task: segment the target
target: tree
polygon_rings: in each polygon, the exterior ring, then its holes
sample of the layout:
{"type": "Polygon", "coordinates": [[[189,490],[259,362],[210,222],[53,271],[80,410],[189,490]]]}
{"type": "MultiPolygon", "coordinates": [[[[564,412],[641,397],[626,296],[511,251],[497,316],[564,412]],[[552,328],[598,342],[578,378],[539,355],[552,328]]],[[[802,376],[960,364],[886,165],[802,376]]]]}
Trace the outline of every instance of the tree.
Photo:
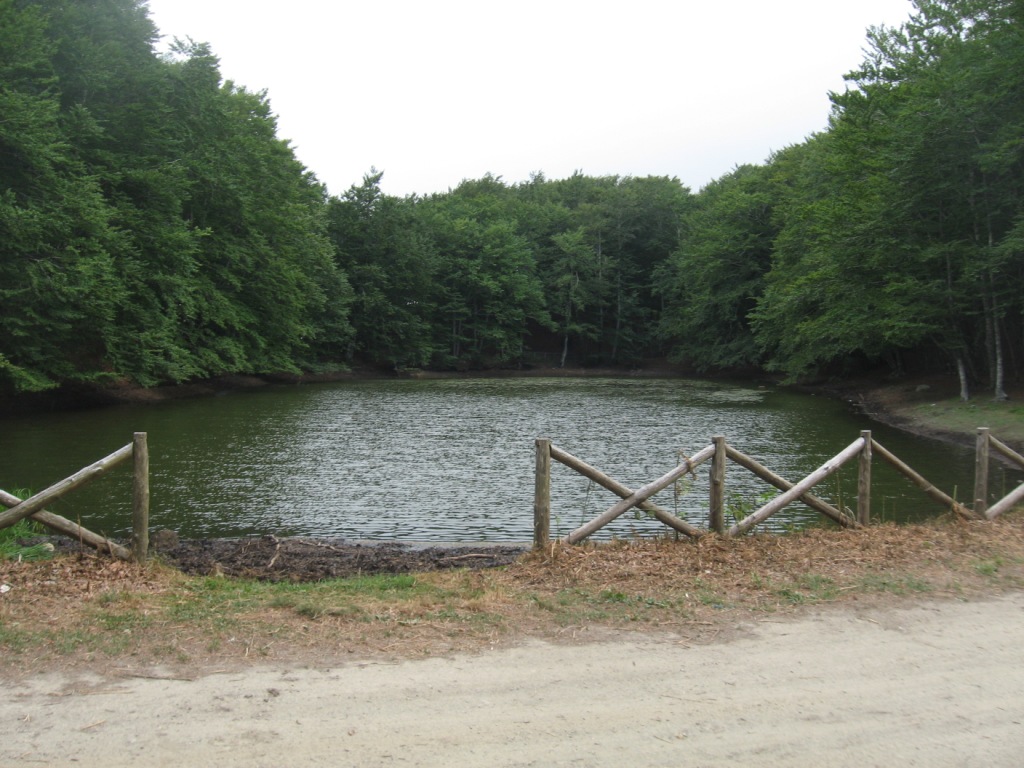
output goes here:
{"type": "Polygon", "coordinates": [[[47,19],[40,9],[0,0],[0,143],[0,325],[0,385],[10,391],[50,389],[63,381],[89,381],[103,375],[104,344],[120,294],[110,250],[119,239],[109,224],[109,214],[96,181],[83,173],[62,123],[58,80],[53,68],[54,45],[47,35],[47,19]]]}
{"type": "Polygon", "coordinates": [[[518,232],[518,223],[512,214],[512,198],[507,187],[495,178],[487,176],[478,181],[464,182],[449,195],[435,196],[425,204],[422,212],[429,220],[440,261],[439,275],[438,330],[443,328],[444,350],[438,362],[444,365],[487,366],[521,364],[531,328],[550,325],[532,244],[518,232]]]}
{"type": "Polygon", "coordinates": [[[35,389],[124,377],[144,385],[226,373],[298,370],[348,343],[347,306],[349,290],[325,233],[323,188],[297,161],[289,145],[276,137],[276,123],[265,96],[221,83],[217,60],[206,45],[181,44],[167,60],[154,55],[155,31],[142,0],[86,0],[81,3],[0,1],[0,182],[0,300],[0,378],[8,389],[35,389]]]}
{"type": "Polygon", "coordinates": [[[331,199],[329,207],[329,232],[337,253],[338,263],[349,275],[354,292],[351,317],[355,332],[347,355],[350,360],[357,352],[367,361],[385,363],[396,369],[428,365],[435,354],[433,321],[437,300],[437,257],[429,233],[416,215],[414,199],[403,200],[383,195],[379,186],[383,174],[372,169],[358,186],[353,185],[341,198],[331,199]]]}
{"type": "Polygon", "coordinates": [[[761,358],[750,325],[750,314],[763,291],[765,273],[769,270],[778,228],[774,213],[780,195],[773,182],[774,167],[745,165],[709,184],[699,194],[694,208],[681,217],[678,247],[656,275],[667,304],[662,316],[661,333],[672,342],[671,358],[693,366],[699,371],[731,369],[756,366],[761,358]]]}
{"type": "Polygon", "coordinates": [[[583,315],[584,311],[598,299],[602,285],[602,276],[597,268],[599,257],[593,246],[587,242],[585,230],[581,227],[574,230],[554,235],[552,239],[557,251],[548,268],[547,281],[556,295],[553,305],[553,313],[563,341],[559,367],[565,367],[569,352],[571,338],[596,338],[599,326],[587,322],[583,315]]]}
{"type": "Polygon", "coordinates": [[[900,29],[873,29],[869,34],[870,49],[862,67],[847,78],[857,87],[833,96],[834,110],[829,132],[809,156],[787,207],[764,297],[756,313],[755,330],[774,367],[795,376],[852,355],[888,360],[898,370],[900,352],[931,344],[945,350],[965,376],[978,360],[987,368],[996,393],[1001,392],[1002,344],[1008,310],[1019,308],[1019,251],[1008,245],[1020,207],[1023,60],[1019,4],[994,0],[917,1],[917,12],[900,29]]]}

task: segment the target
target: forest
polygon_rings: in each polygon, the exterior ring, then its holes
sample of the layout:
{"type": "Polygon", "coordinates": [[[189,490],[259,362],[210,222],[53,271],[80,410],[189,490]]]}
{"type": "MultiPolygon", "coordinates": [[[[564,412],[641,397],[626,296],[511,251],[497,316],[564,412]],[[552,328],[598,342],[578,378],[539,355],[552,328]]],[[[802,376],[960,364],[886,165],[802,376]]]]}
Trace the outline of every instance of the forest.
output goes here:
{"type": "Polygon", "coordinates": [[[126,383],[146,387],[226,375],[325,372],[361,366],[394,371],[584,366],[631,367],[666,358],[698,373],[768,372],[786,381],[817,380],[869,371],[895,375],[926,370],[959,377],[963,398],[982,388],[998,400],[1021,371],[1024,336],[1024,4],[1017,0],[917,0],[906,24],[867,30],[864,60],[832,102],[827,128],[755,165],[742,165],[696,192],[670,177],[572,177],[507,183],[497,176],[469,179],[444,193],[400,198],[383,194],[374,168],[342,195],[331,196],[278,132],[267,94],[224,81],[211,45],[187,41],[162,54],[144,0],[0,0],[0,395],[126,383]]]}

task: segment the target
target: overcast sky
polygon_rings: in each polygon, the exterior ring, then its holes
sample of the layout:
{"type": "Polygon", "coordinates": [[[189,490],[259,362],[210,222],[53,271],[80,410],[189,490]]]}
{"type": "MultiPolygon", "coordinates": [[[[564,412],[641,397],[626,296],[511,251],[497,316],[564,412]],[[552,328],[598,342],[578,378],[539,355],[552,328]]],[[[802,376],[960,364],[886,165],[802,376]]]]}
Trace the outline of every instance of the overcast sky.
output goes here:
{"type": "Polygon", "coordinates": [[[695,191],[742,163],[762,163],[773,153],[827,127],[829,91],[844,89],[843,75],[861,63],[868,26],[901,24],[913,9],[908,0],[400,0],[149,0],[150,15],[168,42],[175,37],[209,43],[220,60],[222,76],[255,91],[266,90],[278,121],[278,137],[290,140],[299,159],[335,194],[343,193],[373,167],[384,172],[382,191],[396,196],[442,192],[489,172],[512,184],[526,179],[539,170],[552,180],[580,171],[588,175],[676,176],[695,191]]]}

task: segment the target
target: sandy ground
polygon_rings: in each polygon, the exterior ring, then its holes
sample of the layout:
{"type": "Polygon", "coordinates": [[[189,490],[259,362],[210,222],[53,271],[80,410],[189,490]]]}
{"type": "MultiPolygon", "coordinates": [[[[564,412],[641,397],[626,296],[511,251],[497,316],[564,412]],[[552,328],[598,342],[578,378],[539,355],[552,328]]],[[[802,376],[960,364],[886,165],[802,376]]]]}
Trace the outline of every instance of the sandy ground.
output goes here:
{"type": "Polygon", "coordinates": [[[7,684],[0,705],[0,766],[276,766],[824,766],[1020,766],[1024,745],[1024,592],[975,602],[931,601],[896,609],[843,606],[794,619],[770,620],[739,628],[732,641],[694,647],[668,635],[622,635],[600,642],[559,645],[535,642],[476,655],[390,663],[352,663],[335,669],[293,669],[271,666],[207,675],[194,680],[50,675],[7,684]]]}

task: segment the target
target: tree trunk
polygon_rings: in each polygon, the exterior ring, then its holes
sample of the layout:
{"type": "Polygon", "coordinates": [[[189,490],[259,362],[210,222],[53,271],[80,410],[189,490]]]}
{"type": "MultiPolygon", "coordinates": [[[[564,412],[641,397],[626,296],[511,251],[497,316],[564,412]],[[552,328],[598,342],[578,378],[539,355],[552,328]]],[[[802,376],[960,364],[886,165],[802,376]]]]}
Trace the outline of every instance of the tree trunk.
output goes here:
{"type": "Polygon", "coordinates": [[[459,341],[460,325],[456,317],[453,316],[452,321],[452,344],[451,349],[453,358],[458,358],[461,353],[461,346],[459,341]]]}
{"type": "Polygon", "coordinates": [[[957,369],[960,386],[960,397],[961,401],[966,402],[970,399],[967,373],[964,359],[962,354],[958,354],[956,358],[957,369]]]}
{"type": "Polygon", "coordinates": [[[995,401],[1000,402],[1009,399],[1004,388],[1004,381],[1005,371],[1003,345],[998,313],[998,308],[994,294],[991,299],[992,311],[992,325],[994,360],[993,383],[993,396],[995,401]]]}
{"type": "Polygon", "coordinates": [[[574,283],[570,280],[569,291],[567,301],[565,316],[565,326],[560,367],[565,369],[569,345],[569,338],[573,304],[574,283]]]}
{"type": "Polygon", "coordinates": [[[619,341],[622,323],[622,296],[621,275],[616,274],[616,316],[612,350],[612,358],[613,362],[618,362],[618,357],[619,341]]]}
{"type": "Polygon", "coordinates": [[[1000,330],[996,320],[994,332],[995,367],[994,376],[994,400],[998,402],[1006,401],[1008,398],[1004,388],[1004,380],[1005,370],[1003,348],[1000,330]]]}

